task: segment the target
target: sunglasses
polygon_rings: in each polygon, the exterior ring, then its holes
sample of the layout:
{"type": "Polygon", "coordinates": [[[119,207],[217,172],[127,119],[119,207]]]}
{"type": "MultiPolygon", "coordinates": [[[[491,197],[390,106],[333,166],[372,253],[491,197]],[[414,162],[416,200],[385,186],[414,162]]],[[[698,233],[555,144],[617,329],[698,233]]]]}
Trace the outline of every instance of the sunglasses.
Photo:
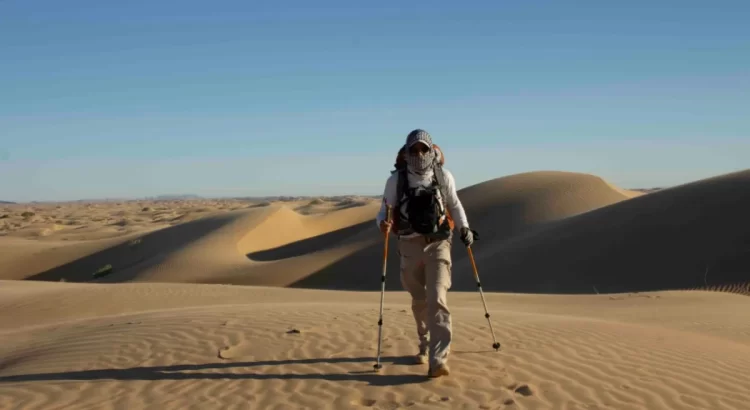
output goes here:
{"type": "Polygon", "coordinates": [[[416,143],[410,147],[409,148],[409,152],[412,154],[425,153],[429,152],[430,148],[426,145],[422,143],[416,143]]]}

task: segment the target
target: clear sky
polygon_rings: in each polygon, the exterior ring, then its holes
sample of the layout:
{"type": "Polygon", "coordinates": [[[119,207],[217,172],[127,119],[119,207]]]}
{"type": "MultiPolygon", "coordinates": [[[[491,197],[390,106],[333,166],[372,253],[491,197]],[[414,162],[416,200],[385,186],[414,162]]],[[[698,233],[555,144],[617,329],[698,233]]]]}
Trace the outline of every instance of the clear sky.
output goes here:
{"type": "Polygon", "coordinates": [[[210,196],[352,194],[380,194],[405,134],[415,128],[425,128],[446,151],[447,167],[455,174],[459,188],[496,177],[533,170],[549,169],[595,173],[624,188],[672,185],[746,168],[750,157],[750,1],[516,1],[428,2],[131,0],[125,1],[63,0],[0,0],[0,199],[19,201],[143,196],[190,193],[210,196]]]}

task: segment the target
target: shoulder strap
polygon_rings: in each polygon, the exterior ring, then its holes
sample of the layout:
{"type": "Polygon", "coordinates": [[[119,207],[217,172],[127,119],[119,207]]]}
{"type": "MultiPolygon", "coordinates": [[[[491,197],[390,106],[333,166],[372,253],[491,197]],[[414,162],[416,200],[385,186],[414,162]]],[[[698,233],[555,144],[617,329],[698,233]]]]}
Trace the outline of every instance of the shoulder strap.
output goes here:
{"type": "Polygon", "coordinates": [[[397,174],[396,202],[393,207],[392,215],[394,226],[394,232],[399,233],[404,227],[401,223],[405,223],[401,208],[404,202],[403,195],[404,197],[404,192],[408,184],[407,177],[405,169],[400,169],[393,172],[397,174]]]}
{"type": "Polygon", "coordinates": [[[442,166],[439,164],[435,164],[434,169],[434,174],[443,199],[447,201],[447,185],[445,180],[445,176],[443,172],[442,166]]]}
{"type": "Polygon", "coordinates": [[[398,172],[397,189],[397,196],[396,203],[400,206],[404,192],[404,190],[408,183],[405,169],[399,169],[394,172],[398,172]]]}
{"type": "Polygon", "coordinates": [[[454,230],[455,223],[451,215],[450,211],[448,207],[447,186],[445,180],[445,176],[443,170],[442,165],[436,164],[434,171],[435,176],[441,195],[443,203],[443,208],[448,220],[448,223],[451,230],[454,230]]]}
{"type": "Polygon", "coordinates": [[[406,161],[404,157],[405,155],[405,145],[403,145],[399,150],[397,154],[395,164],[394,162],[394,167],[397,171],[406,167],[406,161]]]}

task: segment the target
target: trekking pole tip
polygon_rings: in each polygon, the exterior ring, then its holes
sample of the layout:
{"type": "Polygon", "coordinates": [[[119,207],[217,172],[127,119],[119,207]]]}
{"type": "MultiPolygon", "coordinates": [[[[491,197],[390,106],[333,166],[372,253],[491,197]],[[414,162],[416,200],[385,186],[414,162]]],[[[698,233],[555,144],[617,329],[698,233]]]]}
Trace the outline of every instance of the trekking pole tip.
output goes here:
{"type": "Polygon", "coordinates": [[[493,342],[493,348],[497,351],[499,350],[501,346],[499,342],[495,342],[494,344],[493,342]]]}

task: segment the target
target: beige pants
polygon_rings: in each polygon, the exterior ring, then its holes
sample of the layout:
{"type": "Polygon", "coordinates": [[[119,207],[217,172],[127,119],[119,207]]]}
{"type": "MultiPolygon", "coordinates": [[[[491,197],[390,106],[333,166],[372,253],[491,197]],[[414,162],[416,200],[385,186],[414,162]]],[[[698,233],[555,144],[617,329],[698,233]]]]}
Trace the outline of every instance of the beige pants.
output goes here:
{"type": "Polygon", "coordinates": [[[399,240],[400,270],[400,276],[402,285],[410,294],[412,298],[412,311],[416,322],[417,334],[419,338],[419,348],[421,352],[427,352],[429,345],[429,362],[431,367],[446,361],[449,353],[452,336],[451,315],[447,305],[447,293],[451,285],[451,270],[452,264],[451,255],[452,239],[444,240],[428,243],[422,235],[417,237],[399,240]],[[428,342],[427,333],[431,336],[428,342]]]}

